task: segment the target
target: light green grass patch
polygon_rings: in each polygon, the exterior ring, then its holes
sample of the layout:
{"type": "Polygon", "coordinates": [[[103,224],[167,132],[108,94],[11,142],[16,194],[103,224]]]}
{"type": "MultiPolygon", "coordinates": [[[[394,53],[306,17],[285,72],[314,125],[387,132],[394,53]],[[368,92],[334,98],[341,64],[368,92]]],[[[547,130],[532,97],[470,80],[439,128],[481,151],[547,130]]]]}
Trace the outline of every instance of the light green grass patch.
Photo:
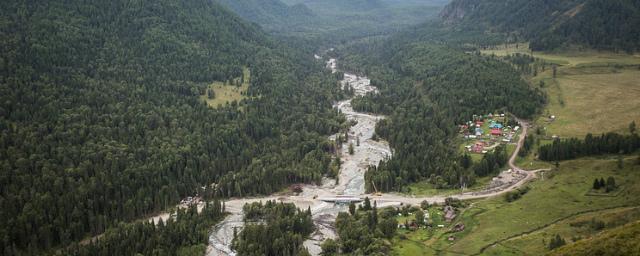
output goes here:
{"type": "MultiPolygon", "coordinates": [[[[513,251],[521,251],[533,255],[541,255],[549,251],[546,246],[552,237],[557,234],[564,238],[567,243],[572,243],[574,239],[576,240],[588,238],[593,236],[604,230],[611,229],[625,224],[640,219],[640,207],[623,207],[621,208],[616,208],[582,214],[558,222],[547,227],[529,234],[511,239],[501,243],[505,247],[513,251]],[[605,228],[601,230],[594,229],[590,223],[593,220],[601,221],[605,223],[605,228]]],[[[488,249],[487,254],[492,251],[494,249],[488,249]]]]}
{"type": "Polygon", "coordinates": [[[561,75],[553,82],[547,82],[546,90],[549,99],[549,103],[545,111],[545,116],[540,118],[536,124],[545,126],[547,135],[557,135],[563,137],[582,137],[588,133],[598,134],[604,132],[626,132],[628,125],[633,121],[640,123],[640,87],[640,70],[627,68],[614,73],[604,73],[573,75],[561,75]],[[556,120],[550,123],[546,123],[547,115],[556,115],[556,120]]]}
{"type": "MultiPolygon", "coordinates": [[[[235,101],[239,102],[244,99],[247,98],[246,93],[249,87],[251,77],[250,72],[248,68],[243,68],[244,80],[240,87],[233,84],[230,85],[223,82],[213,82],[208,88],[212,89],[215,93],[215,98],[209,99],[206,93],[199,97],[204,101],[211,107],[216,108],[230,104],[235,101]]],[[[236,78],[232,83],[238,82],[241,78],[236,78]]]]}
{"type": "Polygon", "coordinates": [[[547,64],[558,64],[557,75],[554,79],[552,69],[549,65],[544,71],[540,70],[537,76],[529,78],[532,86],[538,86],[542,80],[545,84],[544,90],[548,96],[548,104],[536,124],[546,127],[548,136],[555,135],[562,137],[583,137],[588,133],[623,132],[633,120],[640,124],[640,100],[640,66],[640,56],[591,50],[554,53],[529,51],[527,44],[519,44],[518,49],[512,44],[499,46],[494,49],[481,51],[486,54],[494,54],[500,56],[516,53],[525,53],[544,60],[547,64]],[[547,120],[550,115],[556,116],[556,120],[549,124],[547,120]]]}
{"type": "Polygon", "coordinates": [[[612,158],[602,159],[591,158],[561,162],[559,170],[551,173],[547,173],[544,180],[538,179],[528,185],[532,189],[519,200],[507,204],[502,196],[476,202],[473,206],[486,210],[473,217],[475,225],[472,231],[449,247],[445,248],[435,248],[455,252],[474,254],[494,243],[523,233],[541,228],[557,220],[580,212],[620,206],[640,202],[640,186],[628,186],[622,194],[613,198],[585,196],[595,178],[613,176],[618,181],[623,181],[627,184],[637,184],[640,180],[640,166],[631,164],[632,158],[627,159],[624,170],[616,170],[616,160],[612,158]]]}

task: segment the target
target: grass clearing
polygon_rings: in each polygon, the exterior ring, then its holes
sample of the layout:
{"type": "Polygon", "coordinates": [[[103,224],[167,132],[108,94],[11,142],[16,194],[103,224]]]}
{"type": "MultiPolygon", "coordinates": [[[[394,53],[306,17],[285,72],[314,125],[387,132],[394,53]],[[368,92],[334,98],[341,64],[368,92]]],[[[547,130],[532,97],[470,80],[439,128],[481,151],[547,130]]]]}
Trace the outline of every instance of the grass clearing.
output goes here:
{"type": "Polygon", "coordinates": [[[545,84],[544,89],[548,96],[548,103],[543,116],[535,123],[546,128],[547,136],[557,135],[561,137],[584,137],[587,133],[620,132],[626,131],[629,124],[633,121],[640,123],[640,76],[640,55],[620,54],[608,52],[589,50],[560,52],[562,53],[534,52],[530,51],[527,43],[502,45],[497,46],[492,49],[481,51],[485,54],[494,54],[498,56],[503,56],[515,53],[530,54],[547,62],[559,65],[557,71],[557,76],[554,80],[552,70],[548,65],[544,72],[539,72],[537,76],[530,79],[532,85],[537,86],[542,80],[545,84]],[[550,123],[546,122],[550,115],[556,116],[556,120],[550,123]]]}
{"type": "Polygon", "coordinates": [[[618,208],[586,213],[564,220],[527,235],[508,240],[501,243],[502,248],[490,248],[486,253],[491,255],[492,250],[497,255],[507,252],[517,253],[518,252],[526,252],[532,255],[541,255],[549,251],[543,241],[548,243],[552,237],[557,234],[564,238],[568,244],[576,241],[594,236],[603,231],[615,228],[630,222],[640,219],[640,207],[623,207],[618,208]],[[602,229],[591,226],[592,220],[602,221],[605,225],[602,229]]]}
{"type": "MultiPolygon", "coordinates": [[[[549,102],[546,111],[550,115],[556,115],[556,120],[546,125],[546,135],[558,135],[562,137],[582,137],[588,133],[599,133],[611,131],[618,132],[626,132],[629,123],[633,121],[640,123],[640,82],[640,70],[635,69],[622,69],[614,73],[595,74],[561,75],[556,79],[556,83],[551,83],[547,88],[549,102]]],[[[538,124],[545,125],[543,121],[538,120],[538,124]]],[[[540,119],[548,119],[544,117],[540,119]]]]}
{"type": "MultiPolygon", "coordinates": [[[[634,156],[626,159],[625,168],[617,171],[615,158],[588,158],[561,162],[559,170],[546,174],[544,180],[538,179],[529,184],[531,190],[519,200],[507,204],[502,196],[480,201],[470,207],[484,210],[472,217],[473,221],[466,225],[472,231],[450,245],[444,245],[438,249],[455,254],[459,253],[470,254],[478,253],[482,249],[502,240],[542,228],[556,221],[582,212],[640,203],[640,186],[636,184],[640,181],[640,166],[632,163],[638,157],[634,156]],[[616,197],[597,197],[584,195],[590,189],[594,178],[613,176],[625,186],[625,191],[616,197]]],[[[464,215],[474,214],[472,210],[464,212],[464,215]]],[[[463,219],[468,217],[463,215],[463,219]]]]}
{"type": "Polygon", "coordinates": [[[242,80],[242,78],[237,78],[233,80],[231,85],[221,82],[217,81],[212,83],[208,88],[213,90],[215,94],[214,98],[210,99],[206,93],[199,97],[204,101],[211,107],[216,108],[230,104],[235,101],[239,102],[244,99],[247,98],[246,93],[249,87],[250,81],[250,71],[247,67],[243,68],[244,78],[240,87],[232,84],[242,80]]]}
{"type": "MultiPolygon", "coordinates": [[[[428,222],[432,227],[422,228],[414,230],[408,230],[401,227],[392,241],[393,246],[391,255],[435,255],[439,251],[433,249],[432,245],[441,241],[445,241],[452,224],[458,222],[454,221],[449,223],[444,220],[442,208],[441,206],[431,206],[428,210],[430,216],[428,222]],[[444,228],[439,228],[438,225],[444,225],[444,228]]],[[[415,219],[414,214],[406,217],[401,216],[396,218],[399,224],[404,224],[405,220],[410,222],[415,219]]]]}
{"type": "Polygon", "coordinates": [[[481,53],[489,55],[493,54],[497,56],[505,56],[517,53],[534,55],[532,56],[543,59],[549,63],[568,66],[576,66],[591,65],[595,64],[600,65],[612,65],[616,64],[625,65],[636,65],[640,64],[640,55],[635,55],[615,53],[604,51],[586,50],[582,50],[559,52],[536,52],[529,50],[529,43],[520,43],[518,44],[511,44],[496,46],[494,49],[482,50],[481,53]]]}

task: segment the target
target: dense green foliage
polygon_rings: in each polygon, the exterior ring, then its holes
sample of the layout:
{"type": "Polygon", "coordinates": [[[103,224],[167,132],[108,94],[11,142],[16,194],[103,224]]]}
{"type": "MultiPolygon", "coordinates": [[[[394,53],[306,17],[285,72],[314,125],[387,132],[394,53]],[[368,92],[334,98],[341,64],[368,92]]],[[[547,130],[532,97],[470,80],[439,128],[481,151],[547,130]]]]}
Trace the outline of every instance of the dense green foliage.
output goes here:
{"type": "Polygon", "coordinates": [[[555,161],[573,159],[580,157],[587,156],[607,154],[628,154],[640,149],[640,138],[637,134],[623,135],[615,133],[608,133],[598,136],[594,136],[591,134],[587,134],[583,140],[575,138],[563,139],[557,139],[551,144],[544,145],[539,148],[539,159],[547,161],[555,161]]]}
{"type": "Polygon", "coordinates": [[[548,245],[548,249],[551,250],[564,246],[566,243],[566,242],[560,235],[556,234],[557,235],[553,238],[551,240],[548,245]]]}
{"type": "Polygon", "coordinates": [[[505,199],[507,202],[511,202],[515,201],[519,199],[527,193],[530,189],[528,186],[526,187],[517,189],[513,191],[508,191],[510,192],[505,193],[505,199]]]}
{"type": "Polygon", "coordinates": [[[599,190],[604,188],[605,192],[608,193],[616,189],[617,186],[614,177],[611,176],[607,178],[606,183],[604,179],[605,178],[595,179],[594,180],[594,181],[592,189],[595,190],[599,190]]]}
{"type": "Polygon", "coordinates": [[[522,157],[526,157],[531,151],[533,148],[536,141],[536,136],[533,134],[527,134],[527,136],[526,136],[523,144],[518,153],[518,156],[522,157]]]}
{"type": "Polygon", "coordinates": [[[172,213],[170,219],[165,223],[161,220],[157,223],[140,221],[133,224],[125,224],[108,230],[94,242],[84,245],[74,245],[64,251],[63,255],[85,255],[90,256],[107,255],[134,255],[138,254],[147,255],[203,255],[207,244],[210,229],[213,225],[224,217],[223,205],[216,200],[205,205],[200,213],[196,212],[198,207],[194,205],[186,209],[182,209],[172,213]]]}
{"type": "MultiPolygon", "coordinates": [[[[344,58],[346,68],[359,66],[369,74],[372,79],[372,83],[380,89],[380,94],[372,94],[356,99],[352,103],[355,109],[362,111],[381,112],[389,115],[388,119],[381,121],[376,128],[377,135],[388,140],[395,153],[392,158],[376,167],[371,167],[365,176],[368,191],[373,191],[370,182],[375,182],[377,188],[385,191],[392,190],[400,191],[407,183],[427,179],[438,187],[449,187],[465,184],[472,185],[476,175],[488,175],[506,163],[506,152],[497,153],[499,157],[488,159],[479,163],[480,167],[471,168],[461,163],[456,141],[457,131],[455,125],[467,121],[475,114],[503,111],[507,111],[524,118],[530,117],[537,113],[544,102],[543,94],[537,89],[533,89],[521,79],[520,74],[510,65],[496,58],[461,52],[456,49],[424,43],[412,43],[399,48],[377,46],[375,41],[372,45],[355,45],[345,51],[357,53],[344,58]],[[384,50],[377,60],[371,51],[384,50]],[[365,59],[365,55],[373,56],[365,59]]],[[[395,42],[381,43],[390,46],[395,42]]]]}
{"type": "Polygon", "coordinates": [[[189,194],[243,196],[276,191],[288,183],[316,182],[327,172],[332,148],[325,136],[337,132],[343,119],[330,105],[339,95],[335,77],[322,70],[322,64],[313,61],[312,54],[281,46],[262,32],[211,1],[198,0],[176,1],[1,1],[0,7],[0,185],[0,246],[11,251],[28,251],[34,253],[100,233],[119,222],[135,220],[140,216],[165,209],[189,194]],[[249,67],[252,77],[247,100],[214,110],[198,99],[209,83],[241,76],[243,67],[249,67]]]}
{"type": "Polygon", "coordinates": [[[267,201],[264,205],[262,202],[247,204],[243,207],[245,226],[239,234],[236,234],[232,243],[232,247],[239,255],[272,256],[276,256],[285,255],[289,256],[298,255],[309,255],[306,249],[302,244],[314,229],[310,208],[303,212],[296,208],[294,204],[290,204],[278,203],[274,201],[267,201]]]}
{"type": "Polygon", "coordinates": [[[640,50],[640,42],[636,39],[640,37],[640,2],[633,0],[612,0],[608,1],[596,0],[533,1],[523,0],[504,1],[500,0],[454,0],[442,11],[441,16],[445,22],[462,31],[495,31],[503,33],[512,41],[525,40],[531,41],[531,48],[535,50],[547,50],[575,44],[601,49],[613,50],[636,51],[640,50]]]}
{"type": "Polygon", "coordinates": [[[388,255],[391,249],[390,239],[394,236],[398,224],[395,218],[396,210],[392,207],[381,209],[379,213],[376,205],[371,206],[367,198],[363,206],[351,214],[345,213],[339,213],[336,222],[336,227],[339,238],[337,241],[327,240],[323,245],[323,255],[388,255]]]}
{"type": "Polygon", "coordinates": [[[484,154],[482,160],[473,167],[474,173],[478,176],[482,177],[494,174],[507,164],[509,156],[508,155],[505,146],[499,145],[494,151],[484,154]]]}

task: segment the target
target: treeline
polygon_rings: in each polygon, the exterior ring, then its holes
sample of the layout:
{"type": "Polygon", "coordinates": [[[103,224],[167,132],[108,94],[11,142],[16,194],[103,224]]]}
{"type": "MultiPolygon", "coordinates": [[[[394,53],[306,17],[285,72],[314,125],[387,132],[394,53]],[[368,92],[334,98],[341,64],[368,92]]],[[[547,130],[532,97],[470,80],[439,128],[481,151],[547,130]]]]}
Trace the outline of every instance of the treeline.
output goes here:
{"type": "Polygon", "coordinates": [[[523,143],[522,148],[521,146],[519,153],[518,151],[518,156],[522,157],[526,157],[531,151],[535,145],[537,141],[536,135],[534,134],[527,134],[523,143]]]}
{"type": "MultiPolygon", "coordinates": [[[[61,255],[88,256],[131,255],[194,255],[203,255],[207,246],[210,228],[225,217],[224,208],[220,201],[216,200],[205,204],[199,214],[196,205],[183,209],[170,213],[170,217],[166,222],[161,219],[156,223],[149,221],[139,221],[133,224],[122,224],[106,231],[102,236],[94,238],[86,244],[75,244],[55,254],[61,255]]],[[[5,251],[5,255],[13,255],[5,251]]]]}
{"type": "Polygon", "coordinates": [[[607,154],[628,154],[634,152],[640,148],[640,138],[637,134],[623,135],[615,133],[607,133],[599,136],[595,136],[591,134],[587,134],[583,140],[575,138],[563,139],[556,139],[550,144],[540,146],[538,153],[540,159],[546,161],[557,161],[573,159],[580,157],[587,156],[607,154]]]}
{"type": "Polygon", "coordinates": [[[393,207],[382,208],[379,212],[376,201],[372,206],[369,199],[366,197],[364,203],[357,208],[352,204],[348,213],[343,212],[339,213],[336,219],[336,227],[338,235],[338,240],[327,239],[322,245],[322,255],[330,256],[343,255],[388,255],[391,251],[391,240],[396,232],[398,223],[395,219],[397,212],[393,207]]]}
{"type": "Polygon", "coordinates": [[[394,151],[393,157],[376,167],[371,167],[365,175],[367,183],[367,191],[373,191],[372,181],[380,189],[401,191],[406,184],[426,179],[440,187],[452,187],[464,184],[472,185],[477,175],[486,175],[493,172],[496,167],[502,167],[505,161],[491,161],[479,163],[480,167],[472,167],[462,164],[455,139],[458,133],[455,125],[469,120],[474,114],[501,111],[507,111],[524,118],[530,117],[537,113],[545,100],[542,92],[532,88],[520,78],[520,74],[508,64],[496,58],[464,53],[456,49],[424,43],[417,43],[385,50],[376,46],[356,46],[342,50],[351,53],[346,59],[345,67],[360,66],[370,75],[373,84],[380,89],[380,94],[371,94],[353,101],[354,109],[362,111],[379,111],[390,116],[385,120],[380,121],[376,128],[376,135],[388,140],[394,151]],[[370,51],[372,49],[384,51],[378,55],[370,51]],[[374,57],[362,57],[366,55],[374,57]]]}
{"type": "Polygon", "coordinates": [[[309,255],[307,249],[303,246],[303,242],[307,239],[314,229],[312,217],[310,209],[302,211],[295,207],[295,205],[290,203],[285,204],[272,201],[268,201],[264,204],[261,202],[247,204],[243,207],[245,227],[238,233],[234,232],[234,237],[232,243],[232,249],[236,251],[239,255],[287,256],[300,255],[309,255]]]}
{"type": "Polygon", "coordinates": [[[267,36],[256,26],[247,23],[217,4],[204,0],[162,1],[10,1],[0,1],[0,35],[0,136],[0,246],[15,254],[35,254],[101,233],[121,222],[128,222],[174,205],[184,196],[243,196],[276,191],[290,183],[317,182],[328,172],[333,148],[326,138],[340,129],[344,118],[332,108],[332,102],[341,96],[336,79],[312,58],[312,54],[283,46],[267,36]],[[248,100],[213,110],[198,99],[210,82],[228,80],[241,76],[243,67],[249,68],[252,75],[248,100]]]}

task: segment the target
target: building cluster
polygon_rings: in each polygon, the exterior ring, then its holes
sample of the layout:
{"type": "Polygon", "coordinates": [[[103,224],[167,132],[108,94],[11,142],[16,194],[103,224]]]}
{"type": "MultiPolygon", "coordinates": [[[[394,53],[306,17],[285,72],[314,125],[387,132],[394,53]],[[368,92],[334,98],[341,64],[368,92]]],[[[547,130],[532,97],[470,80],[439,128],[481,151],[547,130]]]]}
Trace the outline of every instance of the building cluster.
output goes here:
{"type": "Polygon", "coordinates": [[[513,138],[520,127],[518,126],[513,127],[504,125],[508,122],[508,118],[503,114],[494,114],[490,113],[486,115],[474,115],[472,120],[468,121],[460,126],[460,132],[464,138],[472,143],[466,145],[465,147],[469,152],[481,154],[486,153],[497,146],[501,143],[508,143],[512,142],[513,138]]]}

